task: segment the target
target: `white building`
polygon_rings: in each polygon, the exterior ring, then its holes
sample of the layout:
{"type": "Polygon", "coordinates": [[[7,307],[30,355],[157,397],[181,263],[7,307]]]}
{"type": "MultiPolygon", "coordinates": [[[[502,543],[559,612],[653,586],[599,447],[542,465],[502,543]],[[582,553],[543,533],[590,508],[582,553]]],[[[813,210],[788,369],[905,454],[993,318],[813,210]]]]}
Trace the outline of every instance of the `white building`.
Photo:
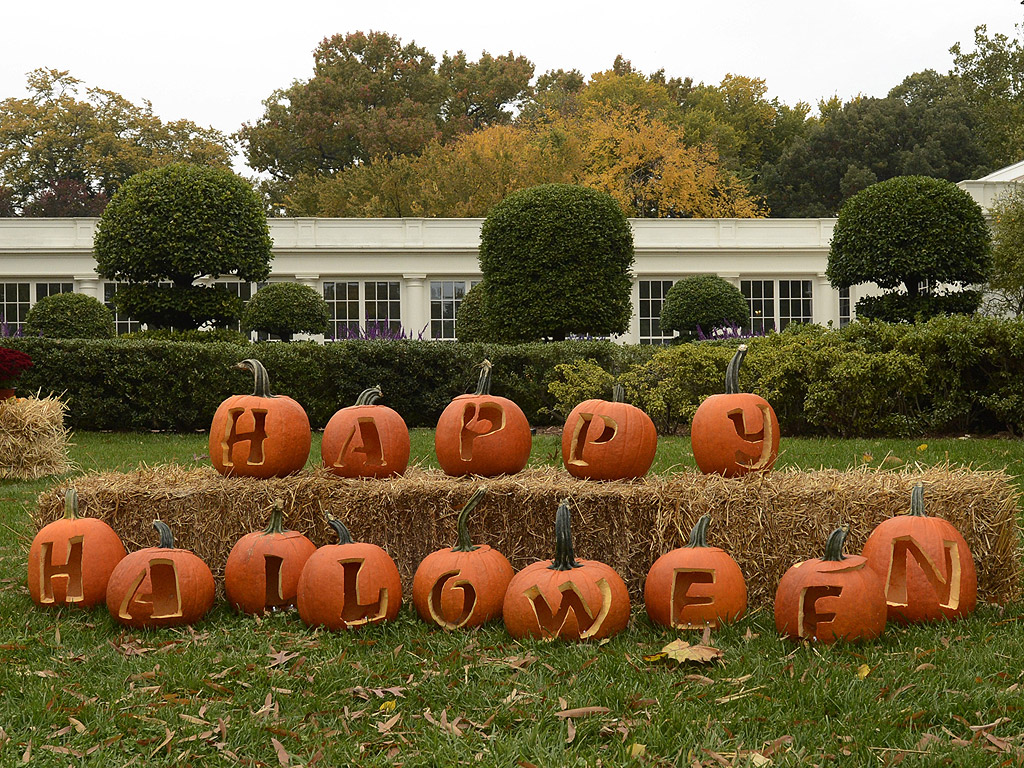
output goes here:
{"type": "MultiPolygon", "coordinates": [[[[418,337],[438,339],[454,338],[454,314],[464,292],[481,279],[477,256],[481,219],[270,219],[274,257],[270,281],[298,281],[324,294],[332,313],[333,336],[340,339],[359,324],[384,323],[418,337]]],[[[851,309],[861,295],[873,292],[870,285],[841,292],[831,287],[824,274],[835,218],[810,219],[631,219],[635,246],[633,313],[630,331],[619,340],[636,343],[662,343],[666,338],[657,324],[664,295],[673,282],[689,275],[714,272],[736,285],[748,297],[755,330],[779,329],[794,321],[841,325],[851,320],[851,309]]],[[[52,293],[77,291],[108,302],[117,285],[98,278],[91,250],[97,218],[42,219],[0,218],[0,313],[9,327],[20,326],[33,302],[52,293]]],[[[986,208],[1008,183],[1024,179],[1024,162],[983,178],[959,184],[986,208]]],[[[259,286],[228,282],[245,299],[259,286]]],[[[118,317],[119,333],[133,327],[128,319],[118,317]]]]}

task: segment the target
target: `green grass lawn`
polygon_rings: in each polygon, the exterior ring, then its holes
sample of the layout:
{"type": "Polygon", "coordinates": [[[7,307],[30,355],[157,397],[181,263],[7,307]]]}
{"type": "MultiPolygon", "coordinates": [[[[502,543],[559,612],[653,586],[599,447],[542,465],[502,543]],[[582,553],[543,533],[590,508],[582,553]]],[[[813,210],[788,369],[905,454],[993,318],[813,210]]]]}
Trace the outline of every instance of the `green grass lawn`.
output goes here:
{"type": "MultiPolygon", "coordinates": [[[[36,610],[24,585],[30,508],[52,479],[28,483],[5,481],[0,486],[0,522],[6,535],[0,550],[0,765],[67,766],[259,766],[422,765],[547,766],[890,765],[1016,766],[1024,762],[1024,612],[1020,605],[983,607],[966,622],[911,628],[889,627],[878,641],[858,646],[809,647],[778,639],[770,609],[760,606],[735,625],[714,633],[710,641],[723,651],[723,664],[697,667],[649,659],[676,635],[651,624],[636,605],[628,631],[600,645],[513,641],[499,625],[462,633],[433,632],[406,607],[393,625],[340,634],[307,630],[292,611],[258,620],[236,616],[222,602],[193,629],[130,632],[113,623],[103,608],[90,613],[36,610]]],[[[843,441],[785,439],[779,465],[810,468],[950,463],[988,469],[1007,468],[1019,485],[1024,477],[1024,443],[1003,440],[843,441]]],[[[71,456],[82,471],[131,468],[146,462],[207,462],[205,435],[77,434],[71,456]]],[[[694,467],[687,438],[663,438],[654,471],[694,467]]],[[[538,435],[531,462],[559,464],[557,435],[538,435]]],[[[413,460],[434,467],[431,431],[414,430],[413,460]]]]}

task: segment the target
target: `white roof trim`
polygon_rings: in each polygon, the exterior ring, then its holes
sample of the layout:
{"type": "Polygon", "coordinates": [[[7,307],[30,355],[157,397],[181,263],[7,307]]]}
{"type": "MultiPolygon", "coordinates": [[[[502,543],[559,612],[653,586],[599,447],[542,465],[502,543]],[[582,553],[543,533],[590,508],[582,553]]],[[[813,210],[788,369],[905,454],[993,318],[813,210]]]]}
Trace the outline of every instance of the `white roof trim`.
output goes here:
{"type": "Polygon", "coordinates": [[[1015,164],[1005,167],[977,180],[980,181],[997,181],[1007,182],[1020,181],[1024,180],[1024,160],[1015,164]]]}

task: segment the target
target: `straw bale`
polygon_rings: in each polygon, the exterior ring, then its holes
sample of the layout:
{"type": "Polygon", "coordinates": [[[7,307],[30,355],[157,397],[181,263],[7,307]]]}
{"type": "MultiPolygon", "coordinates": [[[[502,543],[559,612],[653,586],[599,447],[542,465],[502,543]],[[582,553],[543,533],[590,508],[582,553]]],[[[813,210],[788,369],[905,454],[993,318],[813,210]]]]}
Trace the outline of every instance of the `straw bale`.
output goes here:
{"type": "Polygon", "coordinates": [[[73,469],[68,457],[69,433],[64,424],[64,416],[67,406],[59,397],[48,396],[44,398],[35,397],[6,399],[0,402],[0,478],[9,479],[32,480],[51,475],[63,474],[73,469]]]}
{"type": "MultiPolygon", "coordinates": [[[[355,538],[381,545],[396,559],[407,590],[416,566],[430,552],[455,543],[457,511],[482,482],[490,488],[470,522],[474,540],[501,549],[516,568],[552,556],[554,512],[560,499],[570,497],[576,557],[607,561],[624,577],[634,598],[640,598],[647,570],[659,555],[686,542],[690,528],[703,513],[713,515],[708,542],[733,554],[747,577],[750,607],[770,606],[779,577],[796,561],[821,555],[828,533],[839,524],[849,524],[848,552],[859,551],[872,527],[886,518],[908,512],[913,485],[924,482],[927,513],[948,519],[964,534],[978,565],[980,599],[1003,604],[1021,595],[1021,549],[1017,523],[1019,494],[1006,473],[949,467],[905,468],[901,471],[853,470],[784,471],[735,479],[689,472],[631,482],[595,482],[576,479],[556,468],[532,468],[511,477],[453,479],[436,470],[412,468],[402,477],[388,480],[341,479],[321,469],[276,479],[225,478],[211,469],[164,465],[123,473],[91,474],[74,479],[83,513],[105,518],[132,549],[155,544],[152,521],[159,517],[174,529],[179,545],[197,551],[219,575],[234,542],[247,532],[264,528],[274,499],[285,500],[285,526],[305,532],[318,546],[334,540],[324,513],[345,521],[355,538]]],[[[33,519],[39,527],[61,515],[67,480],[40,495],[33,519]]]]}

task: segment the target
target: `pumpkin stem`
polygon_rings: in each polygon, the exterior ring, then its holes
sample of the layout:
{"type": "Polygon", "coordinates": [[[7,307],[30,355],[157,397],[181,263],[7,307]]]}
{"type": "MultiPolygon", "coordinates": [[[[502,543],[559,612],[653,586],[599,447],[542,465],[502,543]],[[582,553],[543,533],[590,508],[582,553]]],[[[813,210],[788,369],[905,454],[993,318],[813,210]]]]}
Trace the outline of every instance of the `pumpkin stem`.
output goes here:
{"type": "Polygon", "coordinates": [[[348,529],[341,521],[329,516],[327,518],[328,524],[333,528],[339,538],[338,544],[352,544],[354,542],[348,529]]]}
{"type": "Polygon", "coordinates": [[[280,534],[284,532],[283,523],[283,516],[284,504],[281,499],[277,499],[274,503],[271,516],[270,522],[267,527],[263,532],[265,535],[276,534],[280,534]]]}
{"type": "Polygon", "coordinates": [[[843,552],[843,546],[849,529],[845,526],[841,526],[832,531],[827,541],[823,561],[841,561],[847,558],[843,552]]]}
{"type": "Polygon", "coordinates": [[[923,492],[924,488],[922,483],[918,483],[912,490],[910,515],[917,517],[925,517],[923,492]]]}
{"type": "Polygon", "coordinates": [[[481,369],[478,380],[477,387],[475,391],[475,395],[489,395],[491,386],[491,375],[492,365],[489,360],[484,359],[478,367],[481,369]]]}
{"type": "Polygon", "coordinates": [[[570,520],[569,499],[563,499],[556,512],[555,525],[556,550],[555,557],[548,569],[564,571],[583,566],[574,557],[570,520]]]}
{"type": "Polygon", "coordinates": [[[622,384],[618,383],[614,383],[612,390],[612,402],[617,403],[625,403],[625,390],[622,384]]]}
{"type": "Polygon", "coordinates": [[[78,496],[75,488],[71,487],[66,491],[65,502],[64,519],[74,520],[78,518],[78,496]]]}
{"type": "Polygon", "coordinates": [[[153,522],[153,526],[159,533],[159,548],[166,549],[174,549],[174,540],[172,532],[168,525],[161,520],[156,520],[153,522]]]}
{"type": "Polygon", "coordinates": [[[457,552],[469,552],[479,548],[472,544],[468,528],[468,516],[477,506],[487,491],[487,486],[481,486],[474,492],[460,512],[458,518],[458,533],[459,543],[451,550],[457,552]]]}
{"type": "Polygon", "coordinates": [[[356,406],[372,405],[378,401],[382,396],[382,391],[379,385],[363,390],[358,397],[355,403],[356,406]]]}
{"type": "Polygon", "coordinates": [[[235,367],[240,369],[253,371],[254,377],[254,396],[266,398],[272,398],[277,397],[270,392],[269,377],[267,372],[262,363],[258,360],[249,358],[239,362],[235,367]]]}
{"type": "Polygon", "coordinates": [[[692,529],[689,540],[685,547],[690,548],[707,548],[706,532],[712,517],[708,514],[702,515],[692,529]]]}
{"type": "Polygon", "coordinates": [[[748,348],[746,344],[741,344],[728,365],[726,373],[726,377],[725,394],[737,394],[740,392],[739,385],[739,370],[748,348]]]}

